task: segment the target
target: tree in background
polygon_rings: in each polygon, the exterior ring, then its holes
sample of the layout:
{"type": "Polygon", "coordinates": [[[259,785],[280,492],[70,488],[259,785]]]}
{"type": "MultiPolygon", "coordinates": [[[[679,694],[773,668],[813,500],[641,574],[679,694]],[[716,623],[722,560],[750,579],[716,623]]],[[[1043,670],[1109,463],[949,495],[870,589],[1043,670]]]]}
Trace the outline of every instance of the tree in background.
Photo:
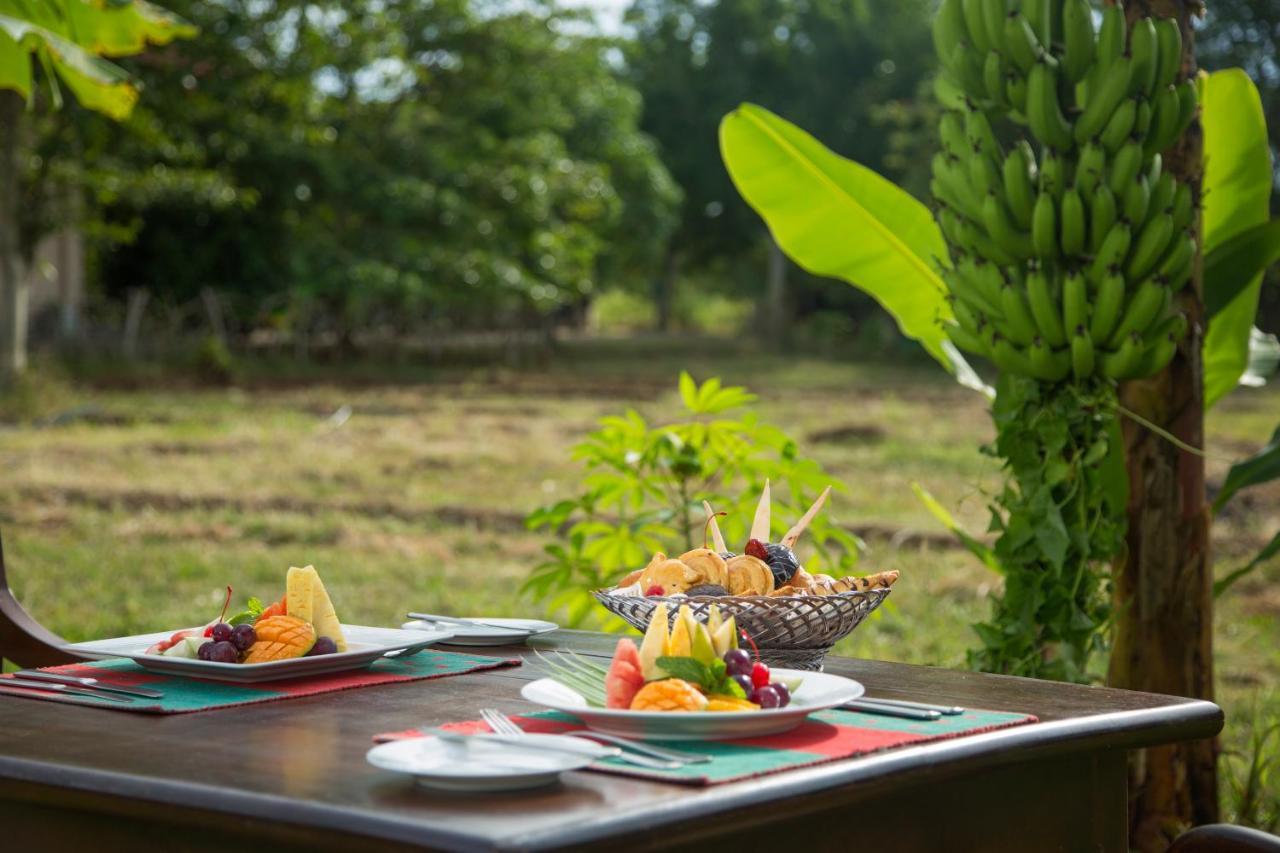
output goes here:
{"type": "Polygon", "coordinates": [[[44,3],[40,0],[0,0],[0,289],[0,379],[24,371],[27,358],[27,285],[25,269],[38,239],[49,188],[42,180],[51,173],[44,162],[31,163],[29,134],[24,114],[24,98],[29,105],[61,107],[63,86],[84,107],[117,120],[127,118],[137,99],[137,91],[124,71],[101,58],[136,54],[150,44],[165,44],[176,38],[195,34],[183,21],[147,3],[124,0],[108,4],[77,0],[44,3]],[[32,68],[38,63],[48,89],[41,91],[36,84],[32,68]]]}
{"type": "MultiPolygon", "coordinates": [[[[757,2],[704,2],[700,0],[635,0],[625,17],[635,34],[626,46],[627,73],[644,97],[643,129],[659,141],[662,158],[685,193],[680,225],[667,246],[663,274],[654,278],[654,295],[660,325],[669,324],[677,269],[758,257],[768,237],[748,207],[740,200],[720,162],[716,139],[719,117],[745,99],[755,100],[810,128],[839,151],[922,190],[928,179],[919,180],[927,154],[912,164],[894,154],[898,140],[884,129],[886,107],[898,105],[888,117],[891,124],[909,120],[918,87],[934,72],[927,28],[931,4],[925,0],[764,0],[757,2]]],[[[771,250],[770,274],[764,302],[766,318],[785,319],[782,255],[771,250]]]]}
{"type": "Polygon", "coordinates": [[[309,333],[327,332],[348,340],[356,331],[545,324],[592,293],[600,278],[647,274],[672,227],[679,195],[648,138],[638,131],[639,97],[604,61],[611,42],[569,30],[575,19],[549,3],[497,9],[463,1],[269,2],[177,0],[173,6],[201,26],[204,35],[180,55],[143,56],[131,67],[165,91],[103,148],[135,161],[151,147],[141,143],[151,129],[163,135],[164,168],[205,170],[221,179],[188,196],[119,197],[106,211],[113,224],[137,233],[131,243],[102,252],[101,271],[108,295],[141,286],[169,301],[189,300],[207,286],[229,296],[242,326],[266,320],[283,324],[304,341],[309,333]]]}

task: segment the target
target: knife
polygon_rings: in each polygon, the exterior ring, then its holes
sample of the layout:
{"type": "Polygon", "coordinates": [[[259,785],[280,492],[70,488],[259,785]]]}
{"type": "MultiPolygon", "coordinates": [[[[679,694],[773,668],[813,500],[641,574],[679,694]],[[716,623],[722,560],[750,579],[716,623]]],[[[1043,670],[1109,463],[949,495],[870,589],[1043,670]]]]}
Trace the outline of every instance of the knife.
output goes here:
{"type": "Polygon", "coordinates": [[[840,706],[839,710],[847,710],[877,715],[925,721],[936,721],[942,716],[938,710],[925,710],[888,705],[866,700],[857,700],[840,706]]]}
{"type": "Polygon", "coordinates": [[[864,697],[865,701],[873,702],[879,704],[925,711],[934,710],[941,714],[950,716],[959,715],[965,713],[965,708],[958,706],[951,706],[937,705],[904,700],[889,699],[877,697],[864,697]]]}
{"type": "Polygon", "coordinates": [[[28,680],[37,680],[77,687],[89,688],[136,697],[155,699],[163,698],[163,693],[157,690],[134,686],[128,687],[105,683],[95,678],[74,676],[38,670],[23,670],[16,673],[17,677],[28,680]]]}
{"type": "Polygon", "coordinates": [[[72,686],[63,684],[38,680],[27,680],[16,678],[5,678],[0,680],[0,688],[12,688],[20,690],[36,690],[91,698],[117,702],[133,703],[133,698],[115,695],[95,687],[72,686]]]}

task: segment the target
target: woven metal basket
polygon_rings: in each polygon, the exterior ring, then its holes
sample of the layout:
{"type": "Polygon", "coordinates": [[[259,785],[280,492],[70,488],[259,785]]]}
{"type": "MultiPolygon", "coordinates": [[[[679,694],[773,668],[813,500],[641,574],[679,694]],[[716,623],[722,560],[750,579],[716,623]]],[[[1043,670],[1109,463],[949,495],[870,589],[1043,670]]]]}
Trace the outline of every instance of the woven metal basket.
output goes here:
{"type": "Polygon", "coordinates": [[[667,602],[669,620],[674,622],[680,605],[687,604],[699,621],[706,622],[711,605],[717,605],[723,615],[734,615],[739,628],[747,633],[758,647],[761,658],[770,665],[807,670],[821,670],[824,658],[836,642],[850,634],[889,594],[890,588],[878,588],[865,591],[853,591],[825,596],[739,596],[651,597],[616,595],[610,590],[594,590],[593,594],[606,608],[640,630],[645,630],[658,603],[667,602]]]}

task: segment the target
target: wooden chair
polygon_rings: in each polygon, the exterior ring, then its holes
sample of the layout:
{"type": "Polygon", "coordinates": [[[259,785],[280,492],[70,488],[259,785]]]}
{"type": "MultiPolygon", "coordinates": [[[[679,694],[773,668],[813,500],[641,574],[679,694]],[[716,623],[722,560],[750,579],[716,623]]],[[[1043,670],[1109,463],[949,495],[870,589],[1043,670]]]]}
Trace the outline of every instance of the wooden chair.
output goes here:
{"type": "Polygon", "coordinates": [[[14,597],[7,580],[2,539],[0,539],[0,659],[6,659],[22,667],[38,667],[77,662],[80,658],[63,650],[67,642],[44,627],[29,614],[14,597]]]}
{"type": "Polygon", "coordinates": [[[1212,824],[1193,828],[1177,838],[1169,848],[1168,853],[1280,853],[1280,838],[1258,830],[1227,824],[1212,824]]]}

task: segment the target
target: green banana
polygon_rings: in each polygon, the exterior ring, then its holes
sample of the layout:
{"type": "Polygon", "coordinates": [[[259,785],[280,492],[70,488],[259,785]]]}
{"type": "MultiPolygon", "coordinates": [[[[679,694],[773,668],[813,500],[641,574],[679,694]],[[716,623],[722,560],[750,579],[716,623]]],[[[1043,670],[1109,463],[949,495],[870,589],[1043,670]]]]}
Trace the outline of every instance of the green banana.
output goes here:
{"type": "Polygon", "coordinates": [[[1073,134],[1076,141],[1082,143],[1092,138],[1101,132],[1128,93],[1132,72],[1132,61],[1127,57],[1121,56],[1110,65],[1106,74],[1088,91],[1088,101],[1074,125],[1073,134]]]}
{"type": "Polygon", "coordinates": [[[1084,379],[1093,375],[1096,368],[1095,350],[1092,339],[1081,329],[1077,329],[1073,334],[1070,342],[1072,371],[1076,379],[1084,379]]]}
{"type": "Polygon", "coordinates": [[[1136,333],[1125,338],[1114,352],[1103,352],[1100,361],[1102,375],[1112,379],[1119,380],[1131,378],[1140,364],[1143,352],[1143,344],[1141,336],[1136,333]]]}
{"type": "Polygon", "coordinates": [[[1126,43],[1126,32],[1127,28],[1122,3],[1114,3],[1103,7],[1101,15],[1101,24],[1098,33],[1096,51],[1097,61],[1095,66],[1099,72],[1109,73],[1110,66],[1124,54],[1126,43]]]}
{"type": "Polygon", "coordinates": [[[1176,189],[1176,183],[1171,173],[1164,172],[1160,175],[1151,190],[1147,211],[1148,218],[1156,214],[1171,212],[1172,203],[1176,189]]]}
{"type": "Polygon", "coordinates": [[[1066,335],[1059,308],[1054,299],[1052,289],[1048,279],[1040,269],[1034,269],[1027,274],[1025,291],[1032,317],[1041,337],[1051,346],[1058,347],[1066,344],[1066,335]]]}
{"type": "Polygon", "coordinates": [[[943,0],[932,22],[932,35],[936,53],[945,65],[949,65],[951,55],[958,47],[962,41],[968,40],[968,35],[960,0],[943,0]]]}
{"type": "Polygon", "coordinates": [[[970,333],[962,327],[955,323],[944,323],[943,327],[946,335],[957,347],[972,354],[988,358],[991,352],[981,337],[970,333]]]}
{"type": "Polygon", "coordinates": [[[950,244],[963,247],[961,240],[963,236],[961,228],[963,218],[949,207],[944,207],[935,212],[935,217],[941,230],[950,244]]]}
{"type": "Polygon", "coordinates": [[[939,133],[945,152],[955,157],[960,158],[966,157],[971,152],[971,147],[965,134],[963,117],[960,113],[949,110],[944,112],[939,121],[939,133]]]}
{"type": "Polygon", "coordinates": [[[1086,281],[1079,271],[1073,270],[1067,274],[1063,281],[1062,294],[1062,314],[1064,329],[1073,330],[1083,327],[1087,328],[1090,321],[1089,316],[1089,308],[1086,281]]]}
{"type": "Polygon", "coordinates": [[[1144,142],[1144,149],[1148,156],[1167,149],[1177,137],[1180,108],[1177,88],[1170,85],[1156,92],[1154,104],[1152,126],[1144,142]]]}
{"type": "Polygon", "coordinates": [[[1176,189],[1170,211],[1173,220],[1174,230],[1179,231],[1186,230],[1192,223],[1195,212],[1190,184],[1179,183],[1176,189]]]}
{"type": "Polygon", "coordinates": [[[1089,198],[1090,203],[1089,232],[1089,247],[1091,252],[1096,254],[1101,248],[1106,237],[1117,219],[1117,204],[1115,196],[1106,184],[1100,184],[1089,198]]]}
{"type": "Polygon", "coordinates": [[[1067,377],[1073,367],[1071,361],[1066,351],[1056,352],[1041,339],[1037,337],[1032,343],[1029,349],[1029,357],[1034,373],[1034,378],[1047,382],[1057,382],[1067,377]]]}
{"type": "Polygon", "coordinates": [[[1022,290],[1007,283],[1001,290],[1001,306],[1004,318],[1000,325],[1001,331],[1012,341],[1021,346],[1028,346],[1036,336],[1036,327],[1022,290]]]}
{"type": "Polygon", "coordinates": [[[1061,235],[1060,248],[1065,255],[1070,256],[1083,254],[1086,242],[1086,228],[1084,203],[1079,193],[1073,188],[1065,192],[1060,206],[1061,222],[1060,227],[1061,235]]]}
{"type": "Polygon", "coordinates": [[[1181,135],[1193,118],[1198,104],[1198,92],[1194,83],[1190,80],[1185,80],[1176,86],[1179,102],[1179,116],[1175,138],[1181,135]]]}
{"type": "Polygon", "coordinates": [[[1153,269],[1164,254],[1174,233],[1173,222],[1170,214],[1159,214],[1142,228],[1128,261],[1124,268],[1126,276],[1130,281],[1136,281],[1153,269]]]}
{"type": "Polygon", "coordinates": [[[942,193],[935,192],[935,196],[959,213],[971,219],[980,217],[981,208],[975,204],[975,196],[967,174],[960,167],[961,161],[938,151],[931,160],[932,174],[942,193]]]}
{"type": "Polygon", "coordinates": [[[1153,111],[1151,99],[1138,96],[1132,135],[1136,137],[1145,137],[1147,135],[1151,125],[1153,111]]]}
{"type": "Polygon", "coordinates": [[[1150,18],[1142,18],[1134,22],[1129,33],[1129,54],[1133,63],[1133,71],[1129,86],[1129,94],[1150,95],[1154,87],[1157,61],[1157,36],[1155,26],[1150,18]]]}
{"type": "Polygon", "coordinates": [[[1149,166],[1145,176],[1147,180],[1149,187],[1153,187],[1159,180],[1163,172],[1163,156],[1159,153],[1155,153],[1147,158],[1149,162],[1149,166]]]}
{"type": "Polygon", "coordinates": [[[988,39],[990,49],[1002,53],[1005,49],[1004,40],[1004,26],[1006,14],[1005,0],[984,0],[982,7],[982,13],[984,24],[984,30],[988,39]]]}
{"type": "Polygon", "coordinates": [[[1149,346],[1164,338],[1171,338],[1175,343],[1183,339],[1188,329],[1187,317],[1184,313],[1180,312],[1170,315],[1151,328],[1144,336],[1144,342],[1149,346]]]}
{"type": "Polygon", "coordinates": [[[1033,210],[1031,230],[1033,247],[1037,255],[1045,261],[1057,257],[1058,252],[1057,229],[1057,212],[1053,197],[1047,192],[1042,191],[1037,197],[1033,210]]]}
{"type": "Polygon", "coordinates": [[[1040,44],[1044,45],[1046,49],[1052,44],[1054,35],[1052,28],[1053,11],[1051,0],[1021,0],[1021,12],[1032,28],[1040,44]]]}
{"type": "Polygon", "coordinates": [[[1061,66],[1066,77],[1073,84],[1083,80],[1093,64],[1095,47],[1092,11],[1088,0],[1065,0],[1062,15],[1062,35],[1063,49],[1061,66]]]}
{"type": "Polygon", "coordinates": [[[1072,126],[1063,115],[1057,93],[1056,74],[1042,58],[1033,67],[1028,75],[1027,118],[1032,131],[1042,143],[1061,151],[1069,151],[1073,143],[1072,126]]]}
{"type": "Polygon", "coordinates": [[[933,89],[935,96],[942,107],[949,110],[961,110],[967,108],[967,96],[959,83],[946,74],[939,74],[934,78],[933,89]]]}
{"type": "Polygon", "coordinates": [[[960,47],[953,53],[952,63],[947,69],[966,94],[965,103],[969,103],[969,97],[984,101],[988,96],[985,87],[982,62],[980,58],[983,54],[975,54],[968,43],[962,42],[960,47]]]}
{"type": "Polygon", "coordinates": [[[1000,370],[1009,373],[1034,377],[1035,371],[1027,355],[1015,347],[1006,339],[997,337],[994,341],[990,351],[990,357],[1000,370]]]}
{"type": "Polygon", "coordinates": [[[1129,227],[1125,222],[1119,221],[1109,230],[1100,247],[1096,253],[1087,273],[1089,280],[1098,283],[1110,268],[1120,265],[1128,251],[1131,240],[1131,232],[1129,227]]]}
{"type": "Polygon", "coordinates": [[[1145,348],[1139,363],[1134,369],[1131,378],[1144,378],[1156,374],[1170,362],[1176,353],[1178,340],[1167,334],[1145,344],[1145,348]]]}
{"type": "Polygon", "coordinates": [[[1028,72],[1046,49],[1041,43],[1025,17],[1019,12],[1014,11],[1007,16],[1004,23],[1004,42],[1006,51],[1013,64],[1024,73],[1028,72]]]}
{"type": "Polygon", "coordinates": [[[1107,273],[1098,284],[1093,306],[1093,312],[1089,328],[1089,334],[1093,342],[1101,346],[1109,339],[1119,320],[1124,301],[1125,291],[1125,279],[1118,271],[1112,270],[1107,273]]]}
{"type": "Polygon", "coordinates": [[[948,299],[954,318],[959,325],[976,337],[980,337],[983,328],[986,324],[985,317],[962,300],[952,295],[948,299]]]}
{"type": "Polygon", "coordinates": [[[1155,78],[1155,88],[1162,89],[1173,84],[1181,68],[1183,40],[1178,20],[1171,18],[1163,18],[1156,22],[1157,44],[1157,58],[1155,78]]]}
{"type": "Polygon", "coordinates": [[[996,161],[989,156],[975,152],[968,160],[970,185],[977,196],[980,205],[985,196],[993,192],[999,193],[1002,189],[1002,177],[1000,168],[996,161]]]}
{"type": "Polygon", "coordinates": [[[984,0],[961,0],[962,15],[969,36],[969,40],[978,53],[984,55],[992,46],[987,32],[983,10],[984,0]]]}
{"type": "Polygon", "coordinates": [[[1035,197],[1035,191],[1031,177],[1031,163],[1028,159],[1028,147],[1023,144],[1013,146],[1002,166],[1002,180],[1005,197],[1012,215],[1019,228],[1025,230],[1030,228],[1035,197]]]}
{"type": "Polygon", "coordinates": [[[980,309],[985,315],[995,320],[1003,319],[1003,313],[1000,307],[1000,289],[1004,283],[997,269],[991,264],[983,261],[966,258],[959,263],[953,271],[955,281],[947,280],[953,293],[980,309]]]}
{"type": "Polygon", "coordinates": [[[1181,289],[1188,279],[1193,269],[1197,244],[1196,240],[1187,233],[1175,240],[1175,245],[1166,255],[1157,271],[1157,275],[1165,281],[1172,291],[1176,292],[1181,289]]]}
{"type": "Polygon", "coordinates": [[[1136,227],[1144,223],[1150,197],[1149,187],[1146,177],[1141,175],[1127,186],[1121,200],[1121,209],[1124,216],[1130,224],[1136,227]]]}
{"type": "Polygon", "coordinates": [[[1108,184],[1113,193],[1120,197],[1131,182],[1135,180],[1143,163],[1143,156],[1142,147],[1139,142],[1131,140],[1118,150],[1111,162],[1108,177],[1108,184]]]}
{"type": "Polygon", "coordinates": [[[1086,197],[1096,189],[1101,181],[1105,170],[1106,162],[1106,151],[1101,145],[1091,140],[1082,147],[1077,162],[1075,177],[1075,188],[1086,197]]]}
{"type": "Polygon", "coordinates": [[[1137,98],[1128,98],[1117,107],[1097,137],[1098,140],[1107,153],[1114,154],[1129,138],[1135,126],[1138,108],[1137,98]]]}
{"type": "MultiPolygon", "coordinates": [[[[1028,87],[1026,77],[1011,71],[1006,75],[1004,90],[1006,99],[1012,108],[1020,112],[1025,112],[1028,87]]],[[[1010,118],[1014,118],[1011,113],[1010,118]]]]}
{"type": "Polygon", "coordinates": [[[999,265],[1011,265],[1017,263],[1019,259],[1007,251],[998,243],[990,238],[984,229],[978,227],[972,222],[963,219],[960,224],[961,246],[982,257],[999,265]]]}
{"type": "Polygon", "coordinates": [[[999,194],[994,190],[986,196],[984,203],[984,214],[983,221],[992,240],[1008,253],[1016,258],[1023,259],[1031,257],[1034,252],[1032,242],[1028,234],[1016,226],[999,194]]]}
{"type": "Polygon", "coordinates": [[[992,157],[1000,158],[999,146],[989,119],[983,111],[974,109],[965,113],[964,118],[965,135],[970,144],[973,151],[992,157]]]}
{"type": "Polygon", "coordinates": [[[1051,150],[1045,152],[1041,162],[1038,177],[1039,189],[1043,192],[1049,193],[1056,201],[1061,199],[1066,185],[1065,174],[1066,166],[1063,159],[1051,150]]]}
{"type": "Polygon", "coordinates": [[[1107,342],[1107,348],[1115,349],[1122,341],[1133,334],[1142,335],[1167,307],[1170,297],[1169,289],[1155,278],[1149,278],[1142,281],[1130,299],[1117,326],[1107,342]]]}
{"type": "Polygon", "coordinates": [[[991,49],[986,55],[983,66],[983,78],[984,86],[990,98],[999,106],[1007,108],[1009,104],[1006,93],[1005,84],[1005,70],[1000,54],[991,49]]]}

